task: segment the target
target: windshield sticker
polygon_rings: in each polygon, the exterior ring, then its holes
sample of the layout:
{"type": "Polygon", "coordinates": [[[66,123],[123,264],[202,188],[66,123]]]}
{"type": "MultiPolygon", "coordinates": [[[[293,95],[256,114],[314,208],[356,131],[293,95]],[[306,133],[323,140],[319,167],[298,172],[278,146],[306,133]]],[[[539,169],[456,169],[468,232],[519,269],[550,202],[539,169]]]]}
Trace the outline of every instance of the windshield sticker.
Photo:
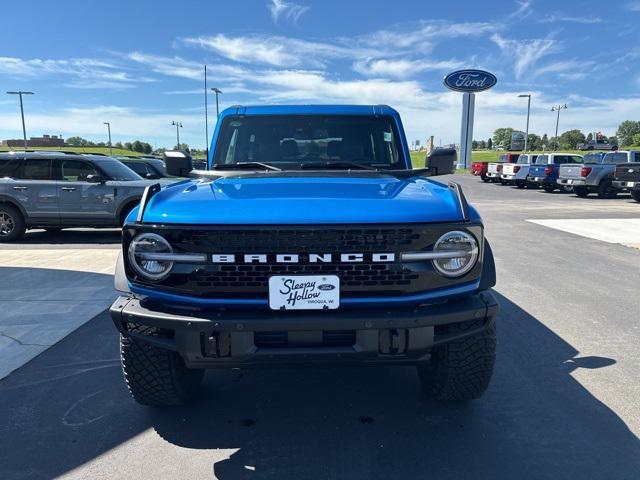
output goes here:
{"type": "Polygon", "coordinates": [[[392,136],[391,132],[384,132],[384,141],[387,142],[392,142],[392,136]]]}

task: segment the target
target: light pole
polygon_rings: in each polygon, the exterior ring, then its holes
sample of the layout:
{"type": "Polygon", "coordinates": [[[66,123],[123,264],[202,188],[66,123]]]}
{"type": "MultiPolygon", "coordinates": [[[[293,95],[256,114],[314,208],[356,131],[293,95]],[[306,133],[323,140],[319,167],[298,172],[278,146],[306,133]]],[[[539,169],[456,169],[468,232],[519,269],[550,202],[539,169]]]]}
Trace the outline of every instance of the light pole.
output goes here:
{"type": "Polygon", "coordinates": [[[219,100],[218,96],[223,93],[221,90],[216,87],[211,88],[211,89],[214,93],[215,91],[216,99],[216,112],[218,118],[219,116],[219,100]]]}
{"type": "Polygon", "coordinates": [[[103,122],[103,124],[107,125],[108,131],[108,139],[109,153],[111,157],[113,155],[112,148],[112,144],[110,126],[110,122],[103,122]]]}
{"type": "Polygon", "coordinates": [[[557,116],[555,132],[555,145],[554,152],[556,148],[557,150],[558,144],[558,138],[559,118],[560,112],[562,109],[566,109],[568,108],[566,104],[562,105],[558,105],[552,107],[551,111],[557,111],[557,116]]]}
{"type": "Polygon", "coordinates": [[[525,141],[524,151],[526,154],[528,147],[528,136],[529,126],[530,112],[531,98],[531,94],[520,94],[519,97],[522,98],[527,97],[528,99],[527,116],[526,126],[525,141]]]}
{"type": "Polygon", "coordinates": [[[23,95],[33,95],[33,92],[25,91],[8,91],[7,94],[14,95],[19,95],[22,124],[24,144],[24,150],[26,151],[28,146],[27,142],[25,122],[24,116],[23,101],[23,95]]]}
{"type": "Polygon", "coordinates": [[[205,154],[208,162],[208,148],[209,144],[208,133],[208,99],[207,76],[207,67],[205,63],[204,68],[204,89],[205,111],[205,154]]]}
{"type": "Polygon", "coordinates": [[[177,149],[180,150],[179,127],[180,128],[184,127],[183,126],[180,122],[174,121],[170,124],[176,127],[177,143],[177,149]]]}

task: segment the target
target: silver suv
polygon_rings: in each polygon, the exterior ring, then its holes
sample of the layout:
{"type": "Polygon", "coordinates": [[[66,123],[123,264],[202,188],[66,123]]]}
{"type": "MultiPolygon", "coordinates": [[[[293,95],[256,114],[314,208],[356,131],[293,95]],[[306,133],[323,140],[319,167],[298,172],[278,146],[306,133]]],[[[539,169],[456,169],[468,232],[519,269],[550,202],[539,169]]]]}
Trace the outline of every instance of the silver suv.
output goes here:
{"type": "Polygon", "coordinates": [[[44,228],[48,230],[57,230],[67,227],[116,227],[121,225],[127,215],[139,202],[145,187],[156,182],[144,179],[114,158],[99,155],[69,154],[58,152],[13,152],[0,155],[0,242],[8,242],[21,238],[28,228],[44,228]]]}

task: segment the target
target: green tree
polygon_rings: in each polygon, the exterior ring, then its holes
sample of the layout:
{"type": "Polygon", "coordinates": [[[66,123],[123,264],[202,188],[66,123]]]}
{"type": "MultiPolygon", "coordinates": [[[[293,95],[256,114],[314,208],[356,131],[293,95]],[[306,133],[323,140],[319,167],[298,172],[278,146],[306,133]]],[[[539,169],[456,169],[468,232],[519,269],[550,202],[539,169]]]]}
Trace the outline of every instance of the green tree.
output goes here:
{"type": "Polygon", "coordinates": [[[143,153],[148,154],[150,154],[152,151],[153,150],[151,145],[148,143],[144,142],[143,145],[143,153]]]}
{"type": "Polygon", "coordinates": [[[81,137],[77,136],[75,136],[67,138],[66,143],[67,145],[72,146],[86,146],[89,142],[85,139],[81,137]]]}
{"type": "Polygon", "coordinates": [[[112,146],[115,148],[122,149],[124,148],[121,142],[117,142],[112,146]]]}
{"type": "Polygon", "coordinates": [[[633,135],[640,133],[640,121],[624,120],[619,126],[617,130],[616,135],[618,137],[621,146],[627,146],[631,144],[633,140],[633,135]]]}
{"type": "Polygon", "coordinates": [[[491,150],[493,147],[493,143],[491,138],[490,137],[487,141],[487,149],[491,150]]]}
{"type": "Polygon", "coordinates": [[[586,142],[588,142],[592,140],[593,140],[593,136],[592,132],[589,132],[586,138],[586,142]]]}
{"type": "Polygon", "coordinates": [[[499,128],[494,131],[493,138],[493,143],[496,145],[505,147],[507,150],[511,148],[511,137],[513,132],[513,128],[499,128]]]}
{"type": "Polygon", "coordinates": [[[479,148],[484,150],[485,149],[487,148],[487,145],[485,140],[481,140],[479,143],[479,148]]]}
{"type": "Polygon", "coordinates": [[[143,151],[143,144],[139,140],[135,140],[132,144],[132,150],[136,152],[142,153],[143,151]]]}
{"type": "Polygon", "coordinates": [[[573,150],[577,149],[577,143],[585,143],[585,136],[579,129],[573,129],[562,133],[559,138],[559,144],[560,148],[573,150]]]}
{"type": "Polygon", "coordinates": [[[130,142],[125,142],[124,145],[124,149],[129,150],[131,151],[132,149],[132,143],[130,142]]]}
{"type": "Polygon", "coordinates": [[[472,150],[477,150],[479,145],[479,142],[475,140],[473,140],[472,143],[472,150]]]}
{"type": "Polygon", "coordinates": [[[188,144],[184,143],[182,143],[179,145],[174,146],[174,150],[180,150],[190,153],[190,149],[188,144]]]}
{"type": "Polygon", "coordinates": [[[541,142],[541,148],[544,149],[549,148],[550,144],[549,143],[549,139],[547,134],[546,133],[542,135],[541,142]]]}
{"type": "Polygon", "coordinates": [[[640,146],[640,133],[636,133],[638,134],[634,134],[632,138],[632,145],[635,146],[640,146]]]}
{"type": "Polygon", "coordinates": [[[542,145],[540,136],[539,136],[535,134],[531,133],[528,136],[528,142],[527,147],[529,151],[531,151],[540,150],[542,145]]]}

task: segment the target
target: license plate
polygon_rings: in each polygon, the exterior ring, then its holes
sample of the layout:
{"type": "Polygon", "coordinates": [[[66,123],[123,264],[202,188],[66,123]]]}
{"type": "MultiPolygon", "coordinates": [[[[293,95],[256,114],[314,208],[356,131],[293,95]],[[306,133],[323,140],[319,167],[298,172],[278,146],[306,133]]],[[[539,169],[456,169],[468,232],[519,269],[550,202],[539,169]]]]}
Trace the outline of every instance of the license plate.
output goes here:
{"type": "Polygon", "coordinates": [[[570,185],[574,184],[573,183],[573,180],[567,180],[567,184],[570,185]]]}
{"type": "Polygon", "coordinates": [[[301,276],[283,275],[269,277],[269,307],[274,310],[326,310],[339,308],[340,300],[340,284],[339,277],[334,275],[301,276]]]}

